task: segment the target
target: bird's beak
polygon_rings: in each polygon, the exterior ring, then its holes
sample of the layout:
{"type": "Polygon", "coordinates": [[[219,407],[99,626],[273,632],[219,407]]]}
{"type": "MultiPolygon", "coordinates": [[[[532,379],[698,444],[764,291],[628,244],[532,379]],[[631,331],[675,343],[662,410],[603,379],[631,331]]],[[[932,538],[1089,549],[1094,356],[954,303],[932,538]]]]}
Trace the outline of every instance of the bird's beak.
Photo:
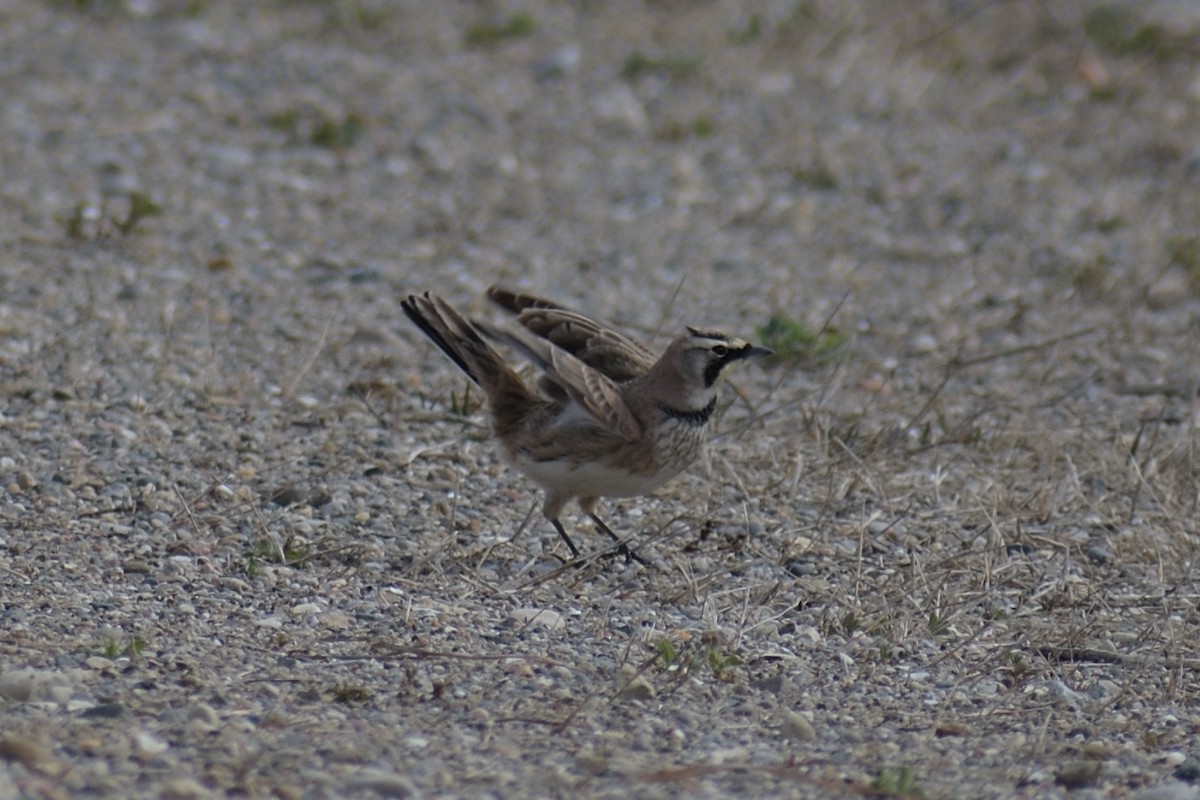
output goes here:
{"type": "Polygon", "coordinates": [[[747,349],[741,352],[741,359],[751,359],[761,357],[774,355],[774,351],[768,348],[760,346],[751,346],[747,349]]]}

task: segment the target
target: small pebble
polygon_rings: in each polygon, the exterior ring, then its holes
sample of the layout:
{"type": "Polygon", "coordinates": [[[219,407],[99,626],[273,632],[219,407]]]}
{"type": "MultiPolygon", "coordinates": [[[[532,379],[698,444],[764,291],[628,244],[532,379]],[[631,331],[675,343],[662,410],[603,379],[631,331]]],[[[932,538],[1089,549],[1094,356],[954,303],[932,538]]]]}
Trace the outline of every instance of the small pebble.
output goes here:
{"type": "Polygon", "coordinates": [[[610,761],[609,757],[605,754],[591,750],[583,750],[576,757],[576,766],[583,772],[587,774],[598,775],[602,774],[608,769],[610,761]]]}
{"type": "Polygon", "coordinates": [[[83,711],[81,716],[85,718],[112,719],[120,718],[125,715],[126,711],[125,707],[118,703],[102,703],[104,704],[95,705],[83,711]]]}
{"type": "Polygon", "coordinates": [[[161,754],[166,751],[169,747],[168,743],[159,738],[153,733],[146,731],[138,731],[134,736],[134,741],[138,754],[144,757],[149,757],[161,754]]]}
{"type": "Polygon", "coordinates": [[[1175,782],[1173,783],[1165,783],[1160,786],[1144,789],[1131,795],[1131,800],[1200,800],[1200,788],[1184,783],[1175,782]]]}
{"type": "Polygon", "coordinates": [[[351,793],[360,793],[364,791],[370,791],[375,792],[385,797],[396,797],[401,798],[408,797],[414,794],[416,790],[414,785],[409,778],[399,773],[373,768],[363,768],[351,778],[347,785],[351,793]]]}
{"type": "Polygon", "coordinates": [[[337,610],[330,610],[319,615],[319,621],[322,626],[331,630],[347,630],[353,626],[351,618],[346,614],[337,610]]]}
{"type": "Polygon", "coordinates": [[[623,697],[638,700],[649,700],[653,698],[656,693],[654,688],[644,676],[638,675],[623,685],[620,692],[623,697]]]}
{"type": "Polygon", "coordinates": [[[565,622],[561,614],[554,610],[526,607],[514,609],[509,613],[508,621],[513,627],[524,628],[538,628],[555,631],[565,628],[565,622]]]}
{"type": "Polygon", "coordinates": [[[570,43],[551,54],[537,61],[533,65],[534,76],[540,80],[545,80],[564,76],[573,71],[578,65],[581,59],[581,49],[578,44],[570,43]]]}
{"type": "Polygon", "coordinates": [[[1187,759],[1174,770],[1173,775],[1177,780],[1184,781],[1188,783],[1196,783],[1200,778],[1200,760],[1192,759],[1187,759]]]}
{"type": "Polygon", "coordinates": [[[959,737],[972,735],[970,727],[963,723],[951,721],[940,721],[935,728],[935,734],[938,738],[951,737],[959,737]]]}
{"type": "Polygon", "coordinates": [[[206,703],[201,702],[193,705],[188,711],[188,715],[189,719],[201,722],[211,726],[216,726],[220,721],[218,714],[211,706],[206,703]]]}
{"type": "Polygon", "coordinates": [[[817,737],[816,730],[806,717],[797,712],[789,711],[785,714],[781,727],[781,731],[785,737],[793,741],[802,742],[814,741],[817,737]]]}
{"type": "Polygon", "coordinates": [[[1078,761],[1067,764],[1060,768],[1055,777],[1055,783],[1070,789],[1078,789],[1091,785],[1099,775],[1101,766],[1097,761],[1078,761]]]}
{"type": "Polygon", "coordinates": [[[921,354],[929,354],[937,351],[939,346],[937,340],[933,335],[926,333],[914,335],[910,341],[910,347],[914,353],[921,354]]]}
{"type": "Polygon", "coordinates": [[[218,584],[223,588],[239,593],[247,593],[251,591],[250,585],[245,581],[239,578],[231,576],[223,576],[218,579],[218,584]]]}
{"type": "Polygon", "coordinates": [[[31,699],[39,682],[39,674],[32,670],[16,670],[0,674],[0,697],[16,702],[25,702],[31,699]]]}
{"type": "Polygon", "coordinates": [[[61,766],[53,754],[48,748],[17,735],[11,735],[0,738],[0,758],[20,764],[28,769],[38,772],[44,775],[57,775],[61,770],[61,766]]]}
{"type": "Polygon", "coordinates": [[[212,792],[194,778],[185,777],[171,779],[164,784],[162,797],[166,800],[201,800],[212,796],[212,792]]]}
{"type": "Polygon", "coordinates": [[[636,135],[646,132],[650,126],[649,118],[643,105],[638,97],[628,85],[620,83],[595,97],[592,103],[592,108],[599,121],[619,133],[636,135]]]}
{"type": "Polygon", "coordinates": [[[777,673],[766,678],[750,682],[751,687],[759,691],[777,694],[783,689],[784,683],[782,674],[777,673]]]}
{"type": "Polygon", "coordinates": [[[1116,754],[1114,747],[1107,742],[1096,740],[1092,740],[1085,743],[1081,749],[1082,754],[1091,759],[1100,760],[1113,758],[1116,754]]]}

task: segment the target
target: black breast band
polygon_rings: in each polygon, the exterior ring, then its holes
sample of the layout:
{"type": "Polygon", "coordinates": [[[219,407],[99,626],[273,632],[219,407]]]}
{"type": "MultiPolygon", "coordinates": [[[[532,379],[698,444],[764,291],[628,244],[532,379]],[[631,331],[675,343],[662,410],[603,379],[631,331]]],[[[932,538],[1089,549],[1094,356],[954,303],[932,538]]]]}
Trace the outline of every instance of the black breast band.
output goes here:
{"type": "Polygon", "coordinates": [[[716,399],[715,395],[704,408],[692,410],[684,410],[671,407],[661,403],[657,404],[658,409],[671,418],[692,426],[703,426],[709,422],[715,410],[716,404],[716,399]]]}

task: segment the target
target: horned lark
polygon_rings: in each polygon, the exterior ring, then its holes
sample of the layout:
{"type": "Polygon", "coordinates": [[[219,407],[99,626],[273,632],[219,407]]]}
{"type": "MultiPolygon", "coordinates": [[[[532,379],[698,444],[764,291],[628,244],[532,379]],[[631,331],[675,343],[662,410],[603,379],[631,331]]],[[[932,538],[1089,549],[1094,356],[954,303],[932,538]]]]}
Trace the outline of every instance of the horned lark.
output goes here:
{"type": "Polygon", "coordinates": [[[508,461],[544,490],[543,513],[576,558],[580,553],[559,520],[564,508],[574,497],[600,530],[619,543],[619,537],[595,514],[599,498],[638,496],[653,491],[683,471],[697,458],[706,440],[717,401],[717,381],[728,367],[742,360],[770,354],[769,350],[716,331],[688,327],[687,333],[671,342],[660,357],[619,333],[549,300],[493,286],[486,294],[492,302],[515,315],[516,325],[500,328],[479,320],[467,320],[435,294],[410,295],[400,303],[405,313],[486,395],[493,431],[508,461]],[[487,339],[512,347],[542,372],[533,388],[491,347],[487,339]]]}

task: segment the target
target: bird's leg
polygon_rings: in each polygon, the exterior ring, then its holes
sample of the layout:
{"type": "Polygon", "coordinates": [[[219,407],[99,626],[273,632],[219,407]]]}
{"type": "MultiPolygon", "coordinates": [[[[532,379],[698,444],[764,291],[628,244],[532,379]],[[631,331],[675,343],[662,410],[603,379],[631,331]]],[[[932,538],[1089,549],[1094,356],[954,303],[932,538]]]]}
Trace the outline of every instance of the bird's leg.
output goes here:
{"type": "Polygon", "coordinates": [[[578,559],[581,553],[566,532],[560,521],[553,517],[550,521],[571,552],[573,558],[578,559]]]}
{"type": "Polygon", "coordinates": [[[618,544],[614,552],[624,556],[627,563],[630,561],[635,561],[644,566],[648,567],[651,565],[629,548],[626,542],[619,537],[593,512],[588,512],[595,525],[604,533],[618,544]]]}

